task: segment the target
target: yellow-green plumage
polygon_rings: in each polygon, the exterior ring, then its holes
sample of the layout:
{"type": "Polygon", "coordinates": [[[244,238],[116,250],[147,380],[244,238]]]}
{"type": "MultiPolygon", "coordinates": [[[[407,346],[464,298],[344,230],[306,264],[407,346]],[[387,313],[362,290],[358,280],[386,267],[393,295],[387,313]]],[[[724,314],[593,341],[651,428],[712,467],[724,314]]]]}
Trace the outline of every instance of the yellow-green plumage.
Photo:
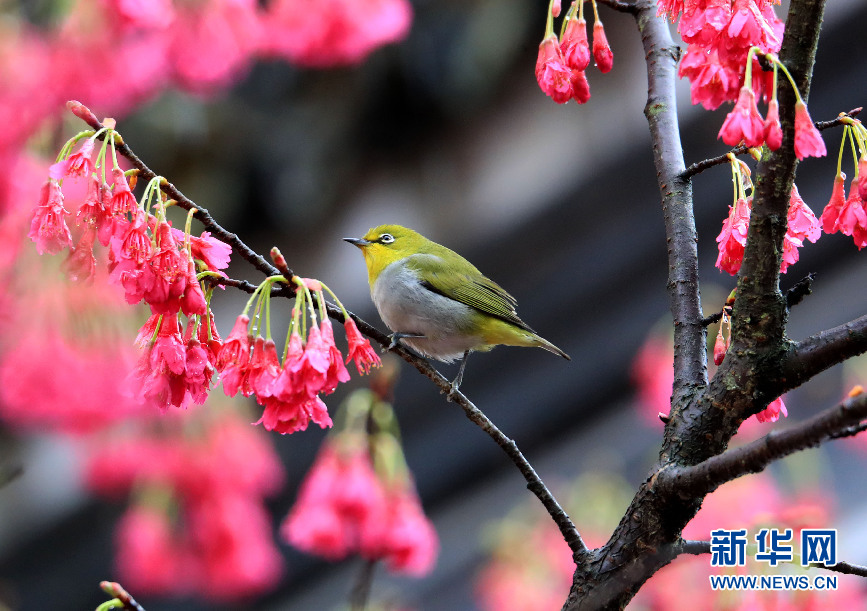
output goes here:
{"type": "Polygon", "coordinates": [[[382,225],[368,231],[363,238],[346,239],[362,250],[367,266],[372,298],[383,320],[395,334],[405,336],[401,341],[420,353],[448,363],[472,351],[487,351],[500,344],[517,346],[540,347],[568,359],[564,352],[535,333],[516,313],[516,300],[498,284],[486,277],[468,261],[453,251],[422,236],[416,232],[398,225],[382,225]],[[422,337],[405,337],[413,334],[422,337]]]}

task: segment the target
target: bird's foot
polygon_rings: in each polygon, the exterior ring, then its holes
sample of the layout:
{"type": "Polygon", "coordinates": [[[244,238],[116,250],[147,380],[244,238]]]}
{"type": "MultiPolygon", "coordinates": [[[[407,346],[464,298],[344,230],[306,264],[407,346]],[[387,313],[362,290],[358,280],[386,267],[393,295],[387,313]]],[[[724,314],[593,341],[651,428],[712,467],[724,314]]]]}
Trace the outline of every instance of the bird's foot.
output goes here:
{"type": "Polygon", "coordinates": [[[399,344],[400,340],[404,338],[421,338],[426,337],[422,334],[408,333],[396,332],[390,335],[391,340],[389,344],[383,351],[384,352],[391,351],[396,348],[399,344]]]}
{"type": "Polygon", "coordinates": [[[456,397],[459,388],[462,382],[468,356],[470,351],[466,350],[462,359],[459,370],[457,375],[450,385],[449,391],[447,395],[447,400],[452,401],[456,397]]]}

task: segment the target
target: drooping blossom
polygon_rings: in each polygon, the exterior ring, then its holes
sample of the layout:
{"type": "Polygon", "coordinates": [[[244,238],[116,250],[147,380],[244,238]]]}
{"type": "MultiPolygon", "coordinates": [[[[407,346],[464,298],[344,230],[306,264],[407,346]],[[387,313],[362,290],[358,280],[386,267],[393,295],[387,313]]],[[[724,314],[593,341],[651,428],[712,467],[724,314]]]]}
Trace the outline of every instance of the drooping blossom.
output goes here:
{"type": "Polygon", "coordinates": [[[54,179],[59,181],[68,176],[75,178],[82,177],[89,178],[94,170],[94,165],[91,159],[94,147],[94,140],[91,138],[86,138],[82,144],[79,150],[65,159],[54,164],[49,169],[49,176],[54,179]]]}
{"type": "Polygon", "coordinates": [[[782,144],[782,129],[779,117],[779,107],[777,99],[775,98],[769,102],[767,114],[764,121],[763,128],[763,137],[766,144],[771,151],[775,151],[779,149],[782,144]]]}
{"type": "Polygon", "coordinates": [[[862,201],[867,201],[867,155],[862,155],[858,165],[857,182],[859,195],[862,201]]]}
{"type": "Polygon", "coordinates": [[[755,415],[757,420],[762,423],[767,422],[776,422],[779,418],[781,413],[784,417],[788,417],[788,413],[785,405],[781,397],[779,397],[771,402],[766,408],[755,415]]]}
{"type": "Polygon", "coordinates": [[[560,44],[566,65],[574,71],[584,71],[589,66],[591,53],[588,40],[586,19],[580,18],[576,19],[572,18],[568,22],[560,44]]]}
{"type": "Polygon", "coordinates": [[[798,193],[797,186],[793,184],[787,216],[787,231],[784,238],[781,273],[785,273],[789,265],[796,263],[799,258],[798,248],[802,246],[806,239],[814,243],[821,237],[822,230],[820,222],[798,193]]]}
{"type": "MultiPolygon", "coordinates": [[[[209,270],[216,272],[226,269],[229,266],[232,249],[230,245],[212,236],[210,232],[206,231],[199,236],[190,235],[189,240],[193,259],[197,259],[203,261],[209,270]]],[[[183,243],[186,238],[186,234],[183,231],[173,228],[172,233],[177,243],[183,243]]]]}
{"type": "Polygon", "coordinates": [[[556,35],[552,34],[543,40],[540,44],[535,73],[539,85],[543,92],[559,104],[564,104],[572,98],[573,92],[571,81],[571,70],[566,64],[556,35]]]}
{"type": "Polygon", "coordinates": [[[243,314],[238,316],[231,331],[224,342],[217,357],[217,366],[223,385],[225,393],[229,396],[235,396],[242,385],[248,370],[251,351],[251,338],[248,332],[248,327],[250,320],[248,316],[243,314]]]}
{"type": "Polygon", "coordinates": [[[845,188],[845,181],[846,177],[845,173],[839,172],[835,178],[831,196],[829,202],[825,207],[822,213],[821,218],[822,227],[824,232],[830,234],[839,231],[838,220],[843,208],[846,203],[845,188]]]}
{"type": "Polygon", "coordinates": [[[384,45],[400,41],[407,36],[412,19],[412,8],[408,0],[340,0],[336,2],[321,0],[276,0],[271,2],[264,17],[265,37],[264,48],[266,53],[287,59],[291,62],[301,66],[320,68],[356,64],[362,61],[374,50],[384,45]]]}
{"type": "Polygon", "coordinates": [[[426,575],[432,570],[436,560],[439,544],[435,528],[424,512],[417,494],[410,481],[392,486],[385,494],[385,510],[382,515],[369,515],[361,530],[360,551],[362,556],[372,560],[383,560],[390,571],[420,577],[426,575]]]}
{"type": "Polygon", "coordinates": [[[282,466],[266,436],[229,411],[211,412],[182,412],[185,426],[165,427],[123,432],[89,448],[85,482],[97,494],[116,497],[133,493],[138,503],[121,522],[116,533],[117,563],[121,576],[155,594],[192,594],[214,601],[235,602],[264,592],[276,585],[282,571],[282,560],[272,538],[272,527],[262,499],[280,488],[284,476],[282,466]]]}
{"type": "Polygon", "coordinates": [[[587,80],[585,71],[573,69],[571,74],[570,81],[573,91],[573,99],[579,104],[583,104],[588,102],[591,96],[589,84],[587,80]]]}
{"type": "Polygon", "coordinates": [[[796,155],[799,160],[809,157],[821,157],[826,155],[827,151],[823,140],[819,131],[814,124],[810,116],[807,108],[803,101],[797,100],[795,107],[795,139],[794,146],[796,155]]]}
{"type": "Polygon", "coordinates": [[[738,100],[733,109],[727,116],[718,135],[727,145],[734,146],[743,141],[749,147],[760,147],[764,139],[764,123],[756,105],[755,95],[751,87],[745,86],[741,88],[738,100]]]}
{"type": "Polygon", "coordinates": [[[344,323],[345,330],[349,346],[346,362],[354,361],[359,374],[368,374],[371,368],[381,366],[381,361],[377,353],[371,346],[369,340],[360,333],[355,322],[352,318],[347,317],[344,323]]]}
{"type": "Polygon", "coordinates": [[[338,560],[359,549],[362,526],[380,518],[386,511],[385,495],[373,469],[367,448],[358,443],[331,443],[326,441],[301,486],[297,500],[281,527],[281,533],[284,539],[299,549],[332,560],[338,560]]]}
{"type": "Polygon", "coordinates": [[[175,3],[175,19],[167,55],[176,80],[185,88],[196,93],[205,94],[222,89],[239,78],[252,63],[253,55],[259,48],[265,36],[256,0],[207,0],[203,2],[191,2],[175,3]]]}
{"type": "Polygon", "coordinates": [[[738,99],[740,86],[750,86],[759,95],[767,93],[772,82],[761,70],[756,59],[752,60],[752,82],[744,83],[749,48],[758,47],[762,54],[779,53],[784,25],[768,2],[752,0],[703,0],[665,3],[659,9],[673,19],[679,11],[684,12],[677,29],[688,46],[679,69],[679,76],[689,79],[692,101],[712,111],[725,101],[738,99]]]}
{"type": "Polygon", "coordinates": [[[736,275],[740,268],[742,261],[747,238],[750,215],[750,202],[741,198],[731,207],[729,215],[723,222],[723,228],[717,238],[719,253],[716,265],[720,270],[736,275]]]}
{"type": "Polygon", "coordinates": [[[93,251],[94,242],[96,238],[97,230],[95,226],[89,225],[84,230],[78,242],[65,261],[63,266],[68,278],[74,282],[87,282],[92,280],[96,271],[96,261],[93,251]]]}
{"type": "Polygon", "coordinates": [[[594,22],[592,47],[595,63],[600,72],[605,73],[609,72],[613,66],[613,54],[607,39],[602,22],[598,19],[594,22]]]}
{"type": "Polygon", "coordinates": [[[28,236],[36,245],[37,252],[41,253],[56,254],[65,248],[72,246],[72,237],[65,218],[70,213],[63,207],[63,195],[57,182],[53,179],[49,179],[42,187],[39,204],[35,207],[28,236]]]}
{"type": "Polygon", "coordinates": [[[188,587],[190,563],[179,542],[175,530],[171,525],[167,511],[142,505],[129,508],[118,522],[115,535],[117,569],[120,577],[129,589],[146,594],[178,594],[188,587]]]}

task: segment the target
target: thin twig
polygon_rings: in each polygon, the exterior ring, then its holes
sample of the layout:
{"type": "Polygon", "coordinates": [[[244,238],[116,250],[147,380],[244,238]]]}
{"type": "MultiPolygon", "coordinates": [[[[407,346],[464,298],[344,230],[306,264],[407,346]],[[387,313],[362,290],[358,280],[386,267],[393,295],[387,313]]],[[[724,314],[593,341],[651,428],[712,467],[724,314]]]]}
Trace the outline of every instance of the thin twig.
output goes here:
{"type": "Polygon", "coordinates": [[[364,611],[367,605],[377,561],[375,560],[363,560],[361,568],[358,573],[350,595],[350,606],[352,611],[364,611]]]}
{"type": "Polygon", "coordinates": [[[867,394],[860,394],[803,422],[784,430],[776,430],[759,439],[740,447],[729,450],[690,467],[671,467],[660,472],[656,480],[656,490],[663,493],[670,491],[682,497],[704,496],[724,483],[750,473],[759,472],[772,462],[791,454],[817,445],[854,426],[859,426],[867,416],[867,394]]]}
{"type": "MultiPolygon", "coordinates": [[[[815,274],[811,273],[800,280],[787,291],[786,296],[786,307],[790,309],[801,302],[805,296],[811,294],[812,290],[812,283],[815,278],[815,274]]],[[[722,317],[723,310],[720,311],[703,318],[701,323],[706,326],[719,322],[722,317]]]]}
{"type": "Polygon", "coordinates": [[[710,553],[710,541],[684,540],[681,549],[682,553],[693,555],[701,555],[710,553]]]}
{"type": "Polygon", "coordinates": [[[809,566],[813,568],[819,568],[843,574],[849,574],[863,577],[867,577],[867,566],[857,565],[845,562],[839,562],[830,566],[817,563],[811,563],[809,566]]]}
{"type": "MultiPolygon", "coordinates": [[[[461,406],[468,418],[493,438],[518,468],[527,482],[527,487],[538,498],[558,527],[577,560],[586,558],[588,550],[571,520],[513,441],[505,435],[462,393],[458,392],[449,394],[452,385],[426,361],[397,345],[393,351],[431,380],[456,403],[461,406]]],[[[279,274],[279,270],[250,248],[235,234],[228,231],[218,224],[208,211],[188,198],[170,182],[164,180],[160,187],[185,210],[196,209],[194,216],[215,236],[230,244],[242,257],[267,276],[279,274]]],[[[142,179],[147,180],[157,176],[131,149],[125,142],[117,145],[117,151],[129,160],[137,168],[142,179]]],[[[383,346],[390,346],[390,338],[352,313],[348,312],[364,335],[378,342],[383,346]]],[[[256,287],[247,281],[224,278],[211,278],[214,282],[252,293],[256,287]]],[[[327,311],[330,317],[343,324],[344,318],[342,309],[326,301],[327,311]]],[[[94,115],[88,112],[74,113],[96,130],[102,127],[94,115]]],[[[281,287],[274,287],[274,294],[294,295],[294,291],[281,287]]],[[[68,102],[69,107],[84,107],[78,102],[68,102]]]]}

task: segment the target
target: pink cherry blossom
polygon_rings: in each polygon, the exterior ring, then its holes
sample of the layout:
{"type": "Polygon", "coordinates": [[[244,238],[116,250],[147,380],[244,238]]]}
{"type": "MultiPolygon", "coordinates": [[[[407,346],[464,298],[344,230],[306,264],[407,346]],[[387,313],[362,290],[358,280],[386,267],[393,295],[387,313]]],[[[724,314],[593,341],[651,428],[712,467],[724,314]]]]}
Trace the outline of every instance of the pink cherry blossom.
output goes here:
{"type": "Polygon", "coordinates": [[[573,92],[571,81],[571,70],[566,64],[556,35],[552,34],[544,39],[540,45],[535,72],[538,83],[543,92],[559,104],[564,104],[572,98],[573,92]]]}
{"type": "Polygon", "coordinates": [[[589,66],[590,60],[590,48],[588,40],[586,19],[581,18],[579,19],[569,19],[560,44],[566,65],[573,70],[584,71],[589,66]]]}
{"type": "Polygon", "coordinates": [[[56,254],[72,245],[72,238],[65,218],[70,213],[63,207],[63,195],[57,182],[53,179],[49,179],[42,187],[39,205],[35,207],[28,236],[36,245],[37,253],[42,254],[56,254]]]}
{"type": "Polygon", "coordinates": [[[598,19],[594,22],[592,47],[595,63],[600,72],[605,73],[609,72],[613,66],[613,55],[606,36],[602,22],[598,19]]]}
{"type": "Polygon", "coordinates": [[[717,239],[719,250],[719,254],[716,265],[721,271],[725,271],[735,276],[738,272],[743,258],[748,232],[750,213],[750,207],[747,201],[739,198],[734,207],[730,207],[729,216],[724,220],[722,230],[717,239]]]}
{"type": "Polygon", "coordinates": [[[763,120],[757,109],[754,91],[746,86],[741,88],[738,100],[733,109],[727,116],[720,130],[718,137],[731,147],[743,141],[749,147],[760,147],[764,139],[764,127],[763,120]]]}
{"type": "Polygon", "coordinates": [[[763,134],[764,140],[770,150],[774,151],[779,149],[782,143],[782,128],[780,123],[778,102],[775,98],[769,102],[768,111],[763,126],[763,134]]]}
{"type": "Polygon", "coordinates": [[[795,141],[794,145],[797,158],[801,160],[807,157],[821,157],[827,154],[826,148],[820,133],[810,117],[807,107],[800,99],[796,104],[795,111],[795,141]]]}
{"type": "Polygon", "coordinates": [[[831,196],[829,202],[824,209],[821,216],[822,227],[825,233],[831,234],[839,230],[838,221],[842,209],[846,203],[845,188],[845,181],[846,175],[840,172],[835,178],[831,196]]]}

